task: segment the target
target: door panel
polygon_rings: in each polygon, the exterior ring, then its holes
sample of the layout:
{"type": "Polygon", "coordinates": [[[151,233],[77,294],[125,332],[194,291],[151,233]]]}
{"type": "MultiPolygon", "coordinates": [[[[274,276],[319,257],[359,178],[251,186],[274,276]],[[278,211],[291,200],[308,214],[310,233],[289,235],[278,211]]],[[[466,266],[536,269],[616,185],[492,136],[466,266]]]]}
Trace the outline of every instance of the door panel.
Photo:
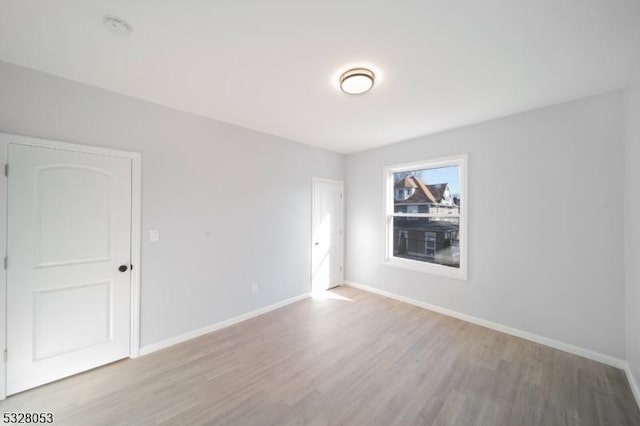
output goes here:
{"type": "Polygon", "coordinates": [[[131,265],[131,159],[47,148],[9,144],[8,215],[7,326],[7,393],[12,394],[129,356],[130,316],[130,268],[124,274],[117,269],[121,265],[131,265]]]}
{"type": "Polygon", "coordinates": [[[53,266],[94,261],[106,261],[111,259],[110,238],[110,208],[109,187],[112,176],[100,170],[75,165],[41,167],[35,170],[36,174],[34,195],[36,200],[34,208],[38,227],[36,248],[38,255],[38,266],[53,266]],[[65,244],[59,244],[59,240],[66,240],[65,244]]]}
{"type": "Polygon", "coordinates": [[[312,291],[321,291],[343,284],[343,184],[339,182],[315,181],[313,187],[313,213],[312,226],[313,230],[312,263],[312,291]]]}
{"type": "Polygon", "coordinates": [[[105,281],[96,283],[67,286],[34,291],[34,357],[36,361],[85,348],[94,345],[109,342],[112,337],[111,297],[112,289],[112,281],[105,281]],[[76,321],[82,317],[84,321],[76,321]],[[83,303],[76,303],[81,299],[83,303]]]}

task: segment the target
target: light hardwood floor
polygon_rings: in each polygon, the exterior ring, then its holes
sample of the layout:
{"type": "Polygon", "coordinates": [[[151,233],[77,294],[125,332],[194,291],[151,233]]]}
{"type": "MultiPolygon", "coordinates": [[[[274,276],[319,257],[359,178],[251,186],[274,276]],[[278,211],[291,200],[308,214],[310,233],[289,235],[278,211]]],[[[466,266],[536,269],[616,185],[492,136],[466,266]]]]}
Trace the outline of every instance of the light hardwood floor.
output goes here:
{"type": "Polygon", "coordinates": [[[640,415],[623,372],[615,368],[445,316],[348,287],[334,290],[330,299],[308,299],[242,323],[134,360],[123,361],[10,397],[0,411],[54,411],[56,424],[83,425],[210,424],[233,425],[532,425],[640,425],[640,415]]]}

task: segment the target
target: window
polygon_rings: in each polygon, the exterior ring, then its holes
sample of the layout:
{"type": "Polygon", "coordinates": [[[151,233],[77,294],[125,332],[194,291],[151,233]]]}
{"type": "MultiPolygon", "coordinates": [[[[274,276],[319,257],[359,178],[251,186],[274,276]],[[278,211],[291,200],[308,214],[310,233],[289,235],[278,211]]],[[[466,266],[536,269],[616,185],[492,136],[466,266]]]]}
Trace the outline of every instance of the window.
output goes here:
{"type": "Polygon", "coordinates": [[[466,171],[467,155],[401,165],[386,167],[384,171],[385,177],[385,231],[386,235],[385,264],[466,280],[467,274],[467,214],[466,171]],[[406,191],[411,191],[411,197],[405,197],[406,191]]]}
{"type": "Polygon", "coordinates": [[[405,254],[408,252],[408,231],[399,231],[398,234],[398,238],[397,245],[396,247],[399,252],[405,254]]]}
{"type": "Polygon", "coordinates": [[[431,259],[435,258],[436,252],[436,240],[437,242],[436,233],[434,232],[426,232],[424,233],[425,237],[425,255],[426,257],[431,259]]]}
{"type": "MultiPolygon", "coordinates": [[[[407,213],[410,214],[414,214],[419,213],[419,206],[415,205],[408,204],[406,210],[407,213]]],[[[413,220],[417,219],[417,217],[407,217],[407,220],[413,220]]]]}

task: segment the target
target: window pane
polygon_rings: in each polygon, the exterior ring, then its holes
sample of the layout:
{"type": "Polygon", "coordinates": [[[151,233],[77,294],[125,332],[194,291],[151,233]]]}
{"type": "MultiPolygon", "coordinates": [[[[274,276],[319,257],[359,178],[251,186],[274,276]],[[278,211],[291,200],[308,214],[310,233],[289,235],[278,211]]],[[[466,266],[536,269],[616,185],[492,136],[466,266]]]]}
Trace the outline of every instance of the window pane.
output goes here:
{"type": "Polygon", "coordinates": [[[393,255],[397,257],[460,268],[459,217],[419,218],[393,217],[393,255]]]}
{"type": "Polygon", "coordinates": [[[394,189],[393,193],[394,199],[394,212],[401,213],[458,214],[460,207],[460,174],[459,165],[435,168],[423,169],[393,173],[394,189]]]}

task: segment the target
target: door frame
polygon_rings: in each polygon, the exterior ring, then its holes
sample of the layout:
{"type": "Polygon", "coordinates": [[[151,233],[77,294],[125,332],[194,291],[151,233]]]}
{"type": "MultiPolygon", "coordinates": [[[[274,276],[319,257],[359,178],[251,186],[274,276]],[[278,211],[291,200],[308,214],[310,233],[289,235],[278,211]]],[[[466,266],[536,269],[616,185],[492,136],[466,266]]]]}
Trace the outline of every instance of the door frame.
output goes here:
{"type": "MultiPolygon", "coordinates": [[[[342,195],[340,208],[342,216],[342,265],[341,280],[344,281],[345,249],[345,200],[344,181],[317,177],[312,177],[311,198],[311,219],[310,242],[310,275],[309,290],[311,294],[313,291],[313,255],[315,220],[314,213],[315,203],[316,185],[319,183],[327,183],[340,185],[342,195]]],[[[345,284],[342,281],[341,286],[345,284]]]]}
{"type": "MultiPolygon", "coordinates": [[[[7,256],[7,233],[8,181],[4,174],[4,167],[7,163],[9,145],[14,144],[91,154],[125,158],[130,159],[132,164],[131,183],[132,187],[131,214],[131,260],[133,267],[131,277],[130,333],[129,358],[137,358],[140,354],[140,316],[141,236],[142,154],[138,152],[127,151],[31,137],[0,133],[0,164],[3,170],[0,175],[4,182],[0,186],[0,203],[4,203],[0,208],[0,260],[7,256]]],[[[4,268],[0,274],[0,355],[3,365],[0,369],[0,400],[4,400],[6,396],[6,382],[7,364],[4,356],[7,346],[7,325],[6,320],[7,298],[7,272],[4,268]]]]}

